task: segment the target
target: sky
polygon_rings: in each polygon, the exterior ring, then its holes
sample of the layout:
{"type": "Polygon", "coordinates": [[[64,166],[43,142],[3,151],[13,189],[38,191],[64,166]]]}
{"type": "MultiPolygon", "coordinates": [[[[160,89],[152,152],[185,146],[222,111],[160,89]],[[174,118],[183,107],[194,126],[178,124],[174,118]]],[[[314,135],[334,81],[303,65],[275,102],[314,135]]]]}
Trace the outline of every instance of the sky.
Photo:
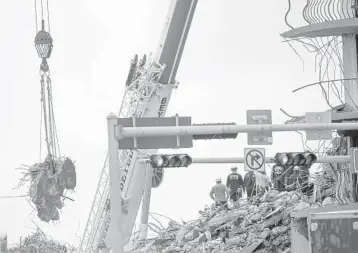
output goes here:
{"type": "MultiPolygon", "coordinates": [[[[50,11],[51,33],[54,40],[54,48],[49,63],[51,70],[55,111],[61,152],[76,161],[77,185],[75,192],[69,196],[76,201],[67,203],[62,211],[59,222],[47,224],[38,220],[36,214],[23,198],[0,199],[0,231],[8,233],[9,243],[15,243],[35,229],[34,222],[45,232],[57,240],[78,244],[86,223],[107,150],[106,116],[111,112],[117,113],[121,103],[130,62],[134,54],[142,55],[156,50],[170,2],[166,0],[97,1],[93,0],[49,1],[50,11]]],[[[284,16],[287,9],[286,1],[275,1],[199,0],[177,75],[180,86],[174,91],[166,116],[172,116],[177,113],[182,116],[191,116],[193,123],[235,122],[242,125],[246,124],[246,109],[271,109],[274,123],[283,123],[288,118],[278,109],[282,108],[292,115],[302,115],[306,112],[327,110],[327,106],[318,87],[312,87],[292,94],[295,88],[317,81],[317,75],[314,71],[314,56],[299,50],[305,60],[304,68],[301,60],[278,34],[290,29],[284,23],[284,16]]],[[[34,48],[35,26],[34,1],[14,0],[5,2],[0,9],[0,21],[3,35],[0,41],[0,116],[0,151],[1,157],[0,196],[17,196],[25,193],[13,189],[20,180],[20,170],[14,170],[23,164],[31,165],[40,161],[40,106],[39,59],[34,48]]],[[[232,164],[194,164],[187,168],[166,169],[163,184],[152,191],[151,211],[165,215],[177,221],[195,219],[200,209],[211,202],[209,192],[217,177],[226,178],[232,164]]],[[[247,143],[246,134],[241,134],[234,140],[196,141],[192,149],[184,150],[194,157],[242,157],[247,143]]],[[[273,145],[265,146],[267,156],[273,156],[276,152],[302,151],[301,136],[295,133],[273,133],[273,145]]],[[[295,26],[303,24],[299,12],[304,1],[297,1],[289,20],[295,26]]],[[[244,173],[243,164],[238,164],[239,172],[244,173]]]]}

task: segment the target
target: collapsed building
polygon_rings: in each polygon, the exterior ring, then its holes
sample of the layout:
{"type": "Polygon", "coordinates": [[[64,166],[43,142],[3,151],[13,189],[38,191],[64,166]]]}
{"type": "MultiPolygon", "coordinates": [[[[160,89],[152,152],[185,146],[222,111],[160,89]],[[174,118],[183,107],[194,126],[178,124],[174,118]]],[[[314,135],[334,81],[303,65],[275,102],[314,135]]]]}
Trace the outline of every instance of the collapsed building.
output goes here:
{"type": "Polygon", "coordinates": [[[228,211],[207,207],[203,210],[199,211],[200,216],[197,220],[184,224],[180,224],[173,221],[169,222],[168,227],[164,230],[159,232],[158,237],[150,239],[137,243],[135,248],[130,251],[131,253],[158,252],[168,253],[181,252],[193,253],[198,252],[242,252],[249,253],[254,252],[258,253],[269,252],[286,253],[291,252],[291,221],[295,218],[291,217],[291,213],[311,208],[316,208],[337,203],[335,199],[331,197],[327,197],[323,202],[315,202],[312,197],[308,197],[297,191],[288,191],[279,192],[275,190],[271,190],[261,197],[254,197],[249,200],[240,200],[240,206],[228,211]]]}

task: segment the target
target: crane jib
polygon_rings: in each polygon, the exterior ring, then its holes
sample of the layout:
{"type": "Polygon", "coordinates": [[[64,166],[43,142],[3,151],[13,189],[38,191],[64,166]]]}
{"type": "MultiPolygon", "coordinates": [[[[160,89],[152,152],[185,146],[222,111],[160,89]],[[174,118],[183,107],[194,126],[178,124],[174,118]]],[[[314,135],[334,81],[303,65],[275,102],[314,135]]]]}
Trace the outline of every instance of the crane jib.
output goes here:
{"type": "Polygon", "coordinates": [[[160,104],[158,113],[158,117],[161,117],[165,111],[168,99],[165,97],[163,99],[162,97],[160,104]]]}
{"type": "Polygon", "coordinates": [[[124,169],[122,173],[123,173],[121,177],[121,182],[120,187],[121,191],[123,191],[125,183],[126,183],[127,175],[129,171],[129,169],[128,169],[130,166],[132,161],[133,155],[134,155],[132,150],[128,150],[129,153],[128,158],[125,169],[124,169]]]}
{"type": "MultiPolygon", "coordinates": [[[[103,170],[101,176],[84,233],[81,241],[80,248],[80,253],[94,253],[100,251],[106,251],[123,247],[119,244],[127,244],[131,238],[136,218],[143,195],[146,180],[144,171],[146,165],[141,163],[137,163],[137,159],[138,151],[132,150],[122,150],[120,157],[120,164],[121,174],[120,178],[115,178],[109,181],[109,174],[105,171],[110,169],[106,165],[103,170]],[[130,198],[127,208],[128,212],[124,217],[118,216],[121,210],[114,210],[112,205],[110,212],[114,211],[114,218],[106,214],[107,219],[102,219],[102,208],[103,198],[109,197],[110,181],[120,186],[124,198],[130,198]],[[119,235],[112,236],[112,231],[108,236],[105,228],[118,218],[123,218],[120,227],[115,225],[115,231],[122,230],[121,235],[119,235]],[[97,248],[103,240],[105,248],[101,249],[97,248]],[[117,236],[121,236],[123,240],[116,240],[117,236]],[[100,233],[98,230],[99,227],[103,228],[100,233]]],[[[154,85],[150,88],[158,88],[157,84],[161,84],[158,90],[152,94],[158,96],[154,99],[148,98],[144,93],[135,98],[144,100],[140,107],[130,99],[134,96],[131,92],[125,92],[120,111],[120,115],[126,115],[135,113],[136,117],[164,117],[170,100],[172,90],[176,83],[175,81],[177,72],[187,37],[198,0],[171,0],[167,16],[157,50],[153,60],[156,63],[160,66],[165,66],[159,73],[160,79],[152,78],[159,71],[156,68],[152,69],[151,64],[148,63],[146,75],[154,85]]],[[[147,153],[156,153],[155,149],[147,153]]]]}

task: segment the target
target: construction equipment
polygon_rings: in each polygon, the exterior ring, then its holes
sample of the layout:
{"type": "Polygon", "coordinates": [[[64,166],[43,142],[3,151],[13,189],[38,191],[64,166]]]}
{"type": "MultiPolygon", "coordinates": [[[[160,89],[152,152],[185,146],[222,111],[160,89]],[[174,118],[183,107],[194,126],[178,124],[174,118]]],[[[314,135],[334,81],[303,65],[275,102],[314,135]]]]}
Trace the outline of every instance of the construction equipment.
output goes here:
{"type": "MultiPolygon", "coordinates": [[[[134,117],[161,117],[165,115],[173,88],[177,88],[176,76],[180,61],[197,3],[197,0],[172,0],[170,4],[169,10],[156,54],[154,56],[144,57],[137,65],[138,59],[138,55],[132,60],[130,70],[126,83],[126,89],[119,114],[119,118],[134,117]]],[[[81,242],[79,248],[79,252],[83,253],[106,252],[110,250],[112,242],[106,241],[109,225],[111,221],[110,212],[109,189],[109,176],[106,157],[106,162],[101,174],[100,179],[81,242]]],[[[121,198],[128,199],[126,216],[121,225],[122,229],[122,238],[125,243],[129,241],[141,201],[145,186],[146,177],[151,176],[151,173],[144,173],[147,165],[136,161],[140,156],[140,152],[136,150],[122,150],[119,155],[121,175],[121,183],[120,185],[122,194],[121,198]]],[[[142,215],[142,237],[146,236],[147,227],[148,211],[142,215]]],[[[145,151],[148,155],[156,154],[156,150],[145,151]]],[[[149,205],[149,199],[144,198],[144,206],[149,205]]],[[[153,177],[158,178],[155,172],[153,172],[153,177]]],[[[145,190],[150,191],[151,186],[145,190]]],[[[150,196],[150,194],[145,194],[145,196],[150,196]]]]}
{"type": "Polygon", "coordinates": [[[41,220],[46,222],[58,220],[60,215],[58,210],[63,208],[63,200],[66,190],[73,190],[76,186],[76,174],[74,164],[70,158],[61,156],[59,143],[56,126],[52,96],[52,84],[50,74],[50,68],[47,61],[51,55],[53,47],[53,40],[50,34],[50,18],[48,0],[46,9],[42,0],[35,0],[36,28],[35,47],[39,57],[42,59],[40,66],[41,107],[41,112],[40,161],[32,166],[25,168],[27,171],[17,187],[23,186],[24,182],[30,181],[29,191],[30,201],[36,205],[37,215],[41,220]],[[42,157],[42,142],[45,141],[47,154],[43,162],[42,157]],[[37,5],[40,5],[40,19],[38,19],[38,14],[37,5]],[[47,10],[47,25],[45,21],[45,13],[47,10]],[[45,135],[44,141],[42,138],[43,131],[45,135]],[[41,29],[38,29],[39,22],[41,25],[41,29]]]}

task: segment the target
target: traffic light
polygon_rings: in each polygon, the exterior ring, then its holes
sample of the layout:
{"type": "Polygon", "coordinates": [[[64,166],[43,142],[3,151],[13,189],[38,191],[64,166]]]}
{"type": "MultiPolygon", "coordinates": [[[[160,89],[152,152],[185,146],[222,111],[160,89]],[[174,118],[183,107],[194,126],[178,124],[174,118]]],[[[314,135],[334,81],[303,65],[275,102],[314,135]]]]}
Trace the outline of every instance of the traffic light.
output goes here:
{"type": "Polygon", "coordinates": [[[192,159],[189,155],[185,154],[173,154],[169,155],[151,155],[150,158],[150,163],[153,168],[162,168],[181,167],[187,167],[192,163],[192,159]]]}
{"type": "Polygon", "coordinates": [[[277,153],[275,156],[275,161],[277,165],[285,166],[298,165],[305,165],[310,166],[317,161],[317,157],[315,154],[307,152],[301,152],[303,153],[296,152],[298,153],[277,153]]]}

